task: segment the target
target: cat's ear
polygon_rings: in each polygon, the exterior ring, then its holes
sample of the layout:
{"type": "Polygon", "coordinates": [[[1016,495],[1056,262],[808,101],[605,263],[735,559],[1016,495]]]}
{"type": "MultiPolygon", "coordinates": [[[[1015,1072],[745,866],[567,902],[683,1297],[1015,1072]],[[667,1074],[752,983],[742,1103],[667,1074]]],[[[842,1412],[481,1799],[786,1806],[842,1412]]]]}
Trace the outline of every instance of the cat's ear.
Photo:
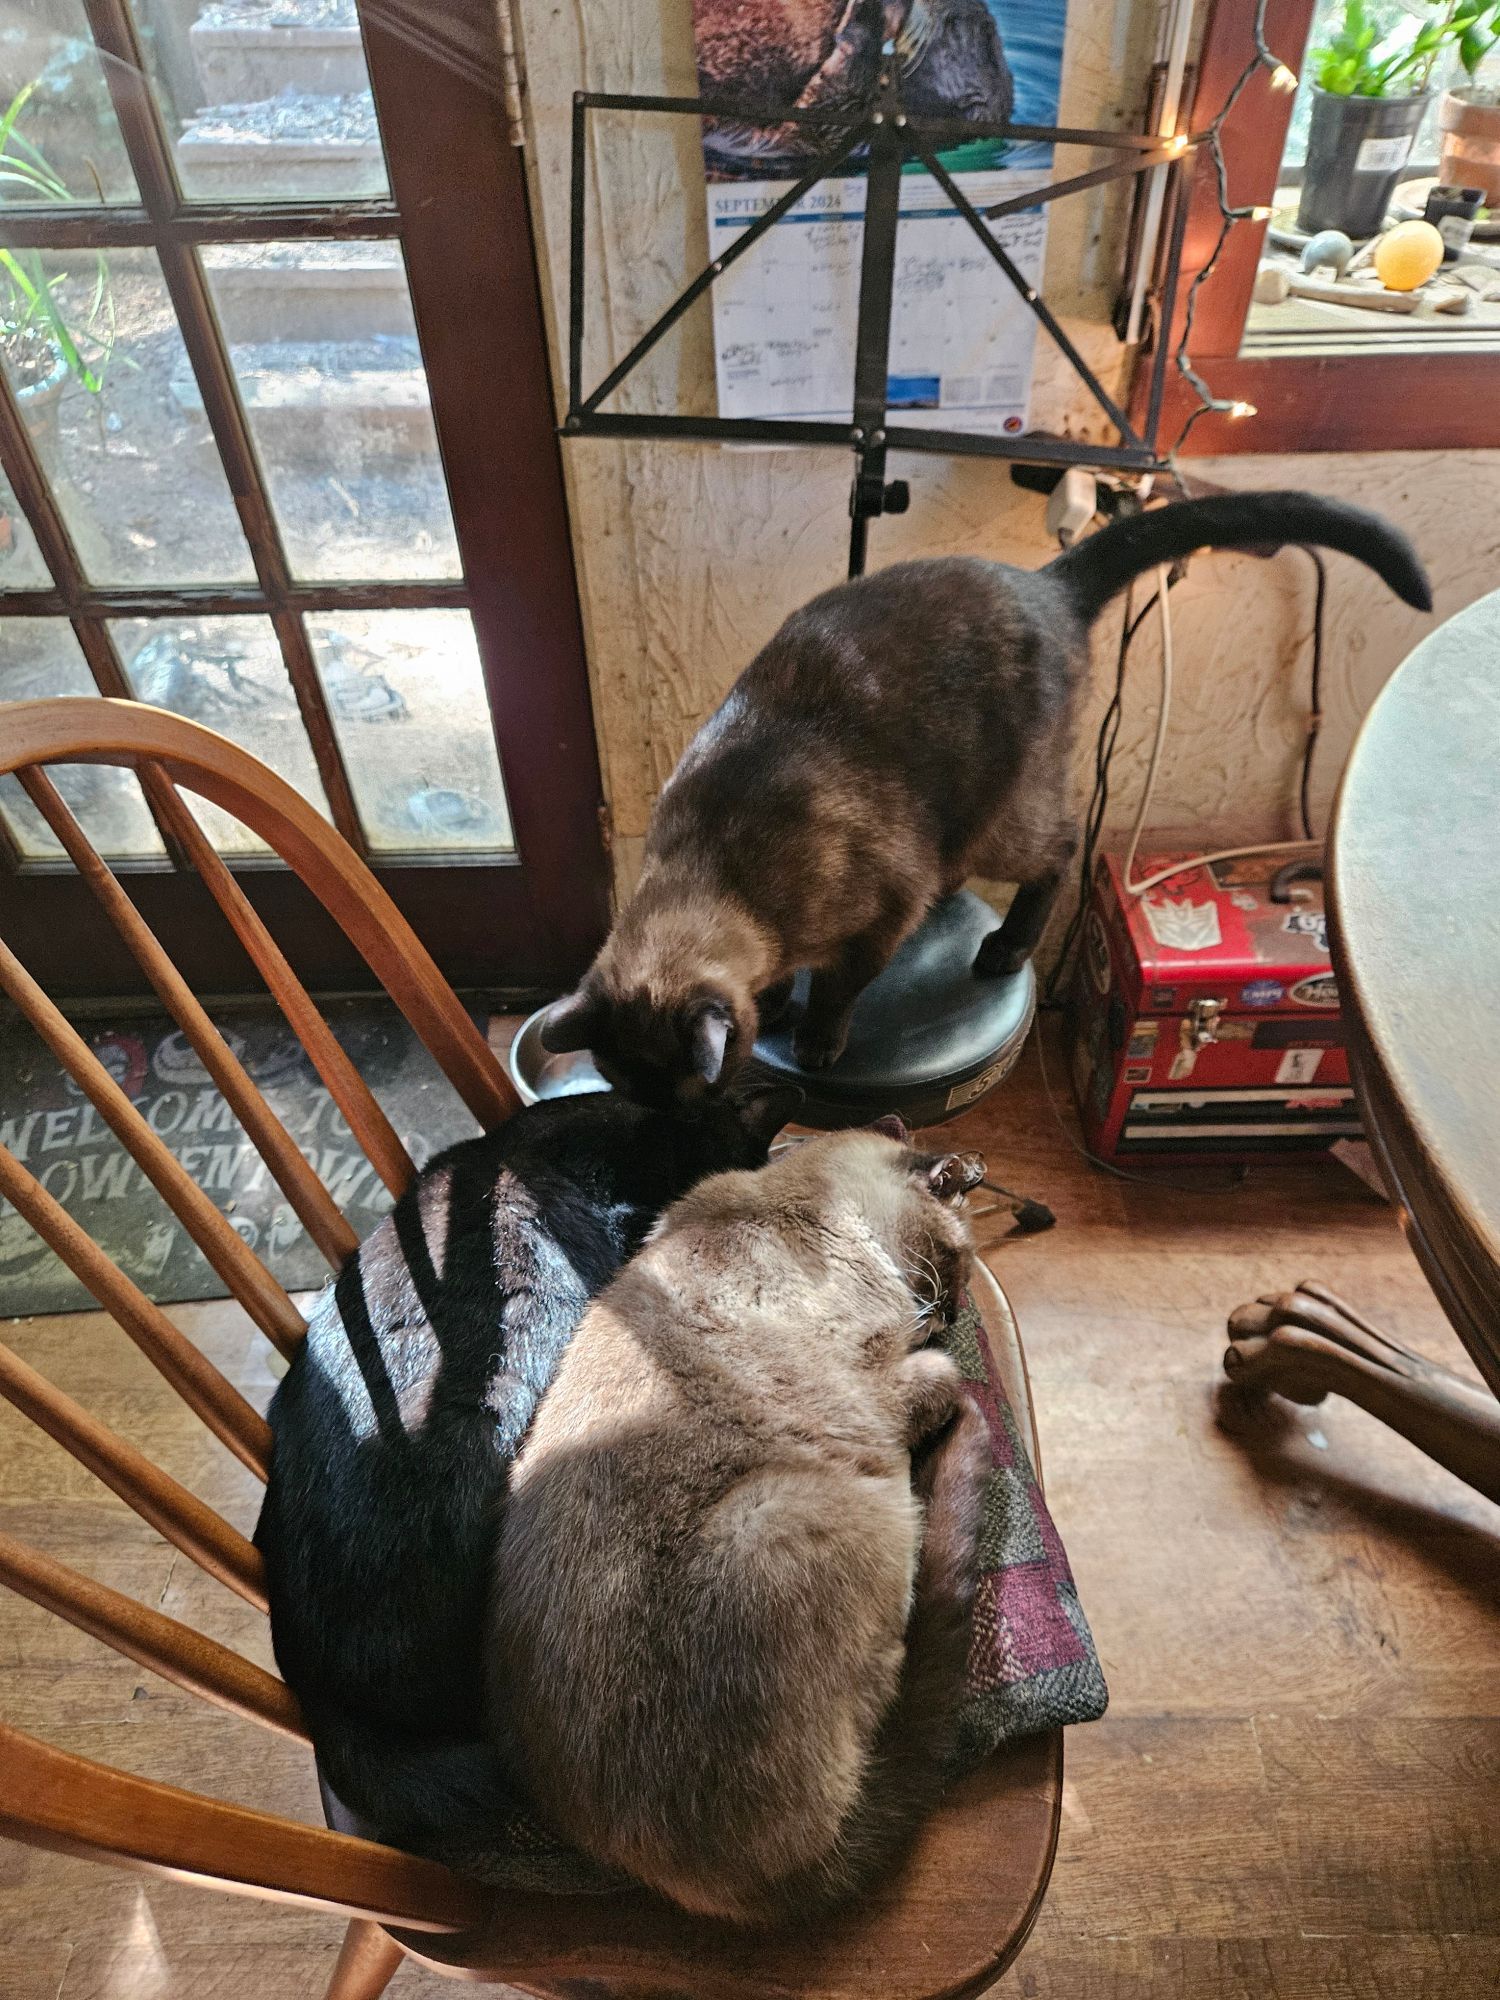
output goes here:
{"type": "Polygon", "coordinates": [[[954,1153],[936,1157],[926,1162],[926,1178],[931,1192],[943,1200],[954,1200],[981,1184],[985,1178],[987,1167],[984,1158],[976,1153],[954,1153]]]}
{"type": "Polygon", "coordinates": [[[704,1084],[711,1087],[719,1081],[724,1065],[726,1053],[735,1026],[731,1008],[718,997],[701,997],[693,1002],[685,1012],[683,1037],[691,1070],[704,1084]]]}
{"type": "Polygon", "coordinates": [[[596,997],[584,987],[552,1004],[543,1021],[540,1032],[542,1047],[552,1053],[567,1053],[591,1048],[600,1022],[600,1011],[596,997]]]}
{"type": "Polygon", "coordinates": [[[784,1125],[793,1119],[805,1101],[805,1092],[795,1084],[778,1084],[743,1092],[735,1099],[733,1107],[737,1120],[749,1137],[768,1148],[784,1125]]]}

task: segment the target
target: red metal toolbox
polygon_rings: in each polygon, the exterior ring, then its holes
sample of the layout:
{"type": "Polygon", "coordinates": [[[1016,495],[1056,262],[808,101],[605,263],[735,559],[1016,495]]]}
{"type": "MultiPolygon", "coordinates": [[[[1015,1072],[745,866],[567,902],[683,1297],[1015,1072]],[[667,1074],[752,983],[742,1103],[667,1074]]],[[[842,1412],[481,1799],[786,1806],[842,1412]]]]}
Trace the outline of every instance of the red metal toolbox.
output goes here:
{"type": "MultiPolygon", "coordinates": [[[[1126,894],[1117,857],[1104,855],[1096,869],[1068,1010],[1067,1026],[1072,1082],[1089,1149],[1102,1158],[1199,1155],[1230,1158],[1326,1146],[1359,1133],[1331,967],[1322,887],[1312,847],[1306,864],[1268,855],[1188,868],[1138,897],[1126,894]]],[[[1148,878],[1176,857],[1171,853],[1136,859],[1135,880],[1148,878]]]]}

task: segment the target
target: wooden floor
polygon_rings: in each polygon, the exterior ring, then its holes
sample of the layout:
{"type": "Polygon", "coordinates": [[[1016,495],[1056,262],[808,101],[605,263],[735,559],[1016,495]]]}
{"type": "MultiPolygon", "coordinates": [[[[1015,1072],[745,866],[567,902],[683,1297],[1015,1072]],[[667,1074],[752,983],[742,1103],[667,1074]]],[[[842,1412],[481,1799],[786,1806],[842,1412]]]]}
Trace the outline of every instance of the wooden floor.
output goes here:
{"type": "MultiPolygon", "coordinates": [[[[1049,1201],[1059,1218],[1050,1235],[1009,1239],[998,1216],[980,1220],[980,1240],[1016,1305],[1037,1394],[1048,1492],[1105,1660],[1113,1701],[1105,1721],[1070,1734],[1062,1836],[1052,1888],[1031,1941],[996,1993],[1021,2000],[1478,2000],[1500,1989],[1500,1513],[1344,1405],[1293,1414],[1247,1443],[1220,1433],[1213,1400],[1227,1310],[1256,1292],[1317,1274],[1434,1358],[1464,1365],[1384,1206],[1331,1162],[1263,1167],[1239,1192],[1146,1188],[1104,1178],[1072,1154],[1043,1096],[1034,1056],[991,1102],[948,1131],[986,1149],[997,1177],[1049,1201]]],[[[340,1924],[0,1845],[0,2000],[296,2000],[323,1992],[340,1924]]],[[[307,1760],[294,1747],[213,1713],[0,1592],[0,1716],[88,1755],[258,1806],[317,1816],[307,1760]]],[[[41,1436],[0,1408],[0,1526],[263,1657],[259,1619],[168,1551],[41,1436]]],[[[249,1529],[257,1489],[190,1421],[111,1325],[93,1316],[13,1323],[4,1333],[24,1355],[249,1529]]],[[[227,1306],[181,1307],[180,1319],[259,1402],[274,1384],[265,1346],[227,1306]]],[[[399,2000],[459,1990],[408,1966],[391,1989],[399,2000]]]]}

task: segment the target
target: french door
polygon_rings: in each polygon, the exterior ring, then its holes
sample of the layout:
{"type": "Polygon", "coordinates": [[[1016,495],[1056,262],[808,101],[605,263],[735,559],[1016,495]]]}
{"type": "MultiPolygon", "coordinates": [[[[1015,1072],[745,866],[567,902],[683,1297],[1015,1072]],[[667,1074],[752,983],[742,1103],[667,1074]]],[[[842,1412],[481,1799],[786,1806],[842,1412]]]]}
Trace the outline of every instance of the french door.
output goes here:
{"type": "MultiPolygon", "coordinates": [[[[159,703],[236,739],[301,789],[360,850],[454,982],[520,992],[556,987],[577,974],[606,921],[599,784],[521,159],[509,142],[496,11],[482,0],[0,0],[0,700],[101,692],[159,703]]],[[[59,774],[66,800],[196,986],[225,993],[255,984],[132,773],[82,766],[59,774]]],[[[142,982],[14,779],[0,784],[0,931],[56,993],[134,992],[142,982]]],[[[204,823],[306,980],[327,990],[365,983],[360,965],[308,895],[241,827],[203,806],[204,823]]]]}

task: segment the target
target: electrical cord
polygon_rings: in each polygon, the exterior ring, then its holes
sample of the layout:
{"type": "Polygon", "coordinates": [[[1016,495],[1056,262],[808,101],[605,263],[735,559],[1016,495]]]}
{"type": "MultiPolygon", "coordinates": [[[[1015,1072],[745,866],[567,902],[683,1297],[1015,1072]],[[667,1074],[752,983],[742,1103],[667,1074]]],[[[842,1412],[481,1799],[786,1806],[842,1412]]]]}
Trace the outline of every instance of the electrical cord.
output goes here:
{"type": "Polygon", "coordinates": [[[1304,550],[1314,567],[1316,578],[1309,695],[1309,709],[1299,789],[1299,807],[1302,830],[1307,841],[1313,839],[1310,804],[1310,790],[1314,759],[1322,724],[1322,686],[1325,614],[1327,589],[1327,566],[1321,552],[1305,545],[1304,550]]]}
{"type": "Polygon", "coordinates": [[[1157,603],[1154,593],[1138,613],[1133,610],[1134,585],[1127,590],[1117,653],[1113,694],[1101,720],[1095,746],[1095,780],[1079,848],[1078,898],[1045,989],[1044,1002],[1056,1002],[1085,920],[1098,845],[1108,808],[1111,766],[1123,711],[1123,694],[1130,649],[1137,634],[1157,603]]]}
{"type": "Polygon", "coordinates": [[[1317,568],[1317,582],[1313,634],[1312,683],[1307,739],[1304,747],[1300,791],[1300,806],[1304,835],[1298,840],[1250,844],[1175,861],[1137,883],[1132,876],[1138,841],[1148,814],[1166,733],[1172,692],[1172,652],[1170,608],[1165,593],[1159,593],[1162,628],[1162,666],[1161,699],[1150,762],[1123,867],[1123,886],[1127,894],[1138,897],[1175,875],[1222,861],[1267,854],[1303,853],[1313,838],[1310,829],[1308,797],[1312,756],[1321,724],[1321,693],[1324,609],[1326,600],[1326,566],[1320,553],[1301,544],[1317,568]]]}
{"type": "MultiPolygon", "coordinates": [[[[1317,840],[1311,829],[1310,788],[1314,757],[1321,730],[1328,566],[1319,551],[1301,544],[1314,567],[1316,576],[1307,732],[1300,777],[1299,802],[1303,839],[1222,850],[1174,862],[1137,883],[1132,877],[1138,842],[1146,821],[1167,729],[1172,683],[1170,607],[1162,591],[1160,567],[1157,588],[1139,613],[1133,611],[1133,586],[1125,598],[1112,697],[1101,720],[1095,748],[1095,779],[1080,843],[1078,896],[1044,992],[1044,1005],[1058,1001],[1085,921],[1098,845],[1108,807],[1111,767],[1119,732],[1128,659],[1136,635],[1154,608],[1160,611],[1163,637],[1162,693],[1145,787],[1138,807],[1125,860],[1125,886],[1131,895],[1140,895],[1190,868],[1259,854],[1303,851],[1317,840]]],[[[1165,577],[1168,592],[1183,577],[1186,566],[1178,564],[1165,577]]]]}
{"type": "Polygon", "coordinates": [[[1168,574],[1166,565],[1158,565],[1156,571],[1157,587],[1154,601],[1158,609],[1161,637],[1160,692],[1157,719],[1145,778],[1137,811],[1131,831],[1123,864],[1123,881],[1127,893],[1140,894],[1132,880],[1137,849],[1155,788],[1170,715],[1173,690],[1173,647],[1168,574]]]}

